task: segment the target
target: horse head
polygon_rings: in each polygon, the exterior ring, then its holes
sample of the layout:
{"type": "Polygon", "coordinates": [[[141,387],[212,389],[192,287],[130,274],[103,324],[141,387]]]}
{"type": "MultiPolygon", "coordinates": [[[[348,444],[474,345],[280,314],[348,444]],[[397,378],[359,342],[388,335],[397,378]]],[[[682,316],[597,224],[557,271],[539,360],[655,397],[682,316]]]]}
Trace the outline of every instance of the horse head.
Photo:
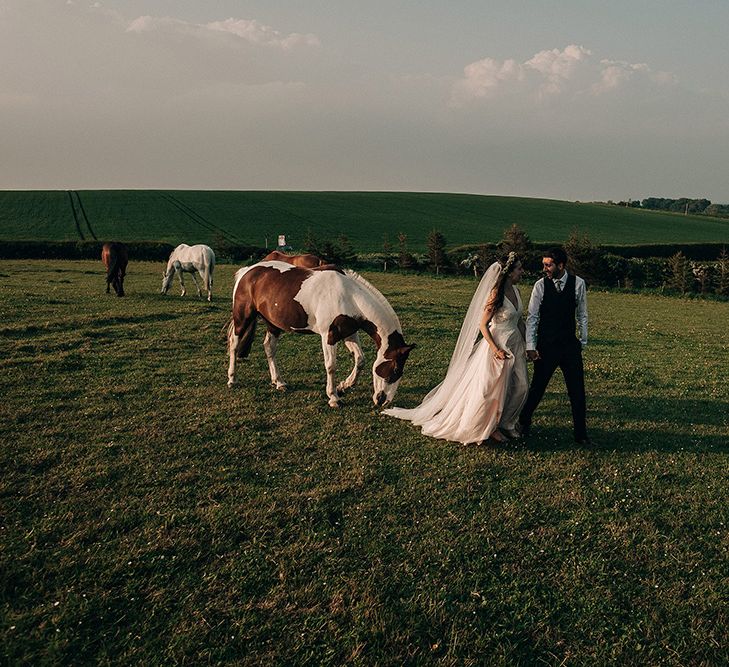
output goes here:
{"type": "Polygon", "coordinates": [[[161,294],[166,294],[173,282],[176,271],[179,270],[180,264],[179,260],[173,262],[169,262],[166,269],[162,272],[162,283],[161,294]]]}
{"type": "Polygon", "coordinates": [[[166,294],[172,283],[174,276],[174,271],[163,271],[162,276],[162,281],[161,294],[166,294]]]}
{"type": "Polygon", "coordinates": [[[416,344],[406,344],[402,335],[399,331],[395,331],[389,335],[387,348],[383,351],[381,347],[373,366],[373,403],[379,407],[383,407],[391,403],[397,391],[403,372],[405,364],[412,349],[417,348],[416,344]]]}

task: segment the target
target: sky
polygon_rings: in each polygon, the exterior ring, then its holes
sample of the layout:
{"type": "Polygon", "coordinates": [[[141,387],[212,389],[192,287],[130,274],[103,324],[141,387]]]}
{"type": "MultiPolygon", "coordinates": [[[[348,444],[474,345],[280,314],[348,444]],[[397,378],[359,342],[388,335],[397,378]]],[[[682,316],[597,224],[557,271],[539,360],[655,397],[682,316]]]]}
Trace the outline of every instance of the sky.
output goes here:
{"type": "Polygon", "coordinates": [[[460,192],[587,201],[675,197],[704,197],[729,204],[729,2],[725,0],[610,0],[455,0],[447,1],[349,0],[0,0],[0,189],[86,189],[367,190],[460,192]]]}

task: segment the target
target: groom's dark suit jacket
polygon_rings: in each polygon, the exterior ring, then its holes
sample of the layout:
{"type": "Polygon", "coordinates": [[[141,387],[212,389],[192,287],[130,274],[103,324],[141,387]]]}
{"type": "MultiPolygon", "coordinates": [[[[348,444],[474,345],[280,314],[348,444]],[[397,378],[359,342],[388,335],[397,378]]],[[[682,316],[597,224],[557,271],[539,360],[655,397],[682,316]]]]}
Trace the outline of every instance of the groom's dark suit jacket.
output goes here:
{"type": "Polygon", "coordinates": [[[558,292],[552,280],[544,280],[544,293],[540,309],[540,315],[537,333],[537,349],[541,350],[557,345],[572,344],[576,341],[575,328],[575,313],[577,308],[575,289],[576,278],[573,274],[569,274],[563,291],[558,292]]]}

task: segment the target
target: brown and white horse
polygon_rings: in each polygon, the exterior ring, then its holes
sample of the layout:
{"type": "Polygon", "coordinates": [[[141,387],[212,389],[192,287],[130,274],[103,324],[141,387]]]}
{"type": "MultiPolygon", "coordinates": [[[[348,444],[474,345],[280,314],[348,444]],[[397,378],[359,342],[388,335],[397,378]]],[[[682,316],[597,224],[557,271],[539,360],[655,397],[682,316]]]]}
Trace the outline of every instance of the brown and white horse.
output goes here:
{"type": "Polygon", "coordinates": [[[282,261],[297,266],[307,268],[314,268],[325,265],[326,262],[314,254],[305,254],[289,255],[279,251],[274,250],[260,261],[282,261]]]}
{"type": "Polygon", "coordinates": [[[232,319],[228,327],[228,352],[229,356],[228,387],[235,383],[236,359],[247,357],[251,349],[258,316],[262,317],[267,326],[264,347],[273,384],[279,389],[286,389],[276,363],[275,355],[278,339],[282,332],[315,333],[321,336],[327,378],[326,391],[331,407],[339,406],[340,393],[354,384],[364,361],[361,349],[354,338],[360,328],[372,337],[378,349],[373,368],[373,402],[380,407],[390,403],[396,393],[408,355],[415,346],[405,344],[398,318],[391,306],[378,290],[358,274],[329,265],[314,270],[276,261],[264,261],[236,272],[233,294],[232,319]],[[354,355],[354,368],[345,381],[335,387],[336,349],[341,340],[354,355]]]}
{"type": "Polygon", "coordinates": [[[101,258],[107,270],[106,281],[106,293],[110,293],[110,284],[114,289],[118,297],[124,296],[123,283],[128,262],[128,254],[126,246],[119,242],[108,242],[103,245],[102,249],[101,258]]]}

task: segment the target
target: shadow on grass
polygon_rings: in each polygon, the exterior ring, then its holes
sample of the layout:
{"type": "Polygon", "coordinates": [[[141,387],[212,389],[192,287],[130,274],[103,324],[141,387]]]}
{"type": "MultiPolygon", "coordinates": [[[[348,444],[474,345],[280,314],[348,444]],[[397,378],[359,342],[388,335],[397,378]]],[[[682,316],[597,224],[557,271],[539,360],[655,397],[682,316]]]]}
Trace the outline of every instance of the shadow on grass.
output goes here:
{"type": "Polygon", "coordinates": [[[640,398],[628,395],[612,395],[608,397],[602,397],[600,403],[604,408],[598,411],[606,416],[617,417],[623,420],[651,422],[650,429],[653,423],[665,421],[678,422],[685,425],[686,429],[695,426],[703,425],[725,427],[729,427],[729,419],[727,415],[726,403],[718,400],[704,399],[687,399],[660,397],[652,398],[640,398]]]}
{"type": "Polygon", "coordinates": [[[596,338],[590,338],[589,343],[589,347],[621,347],[625,345],[624,341],[614,339],[596,338]]]}
{"type": "Polygon", "coordinates": [[[0,328],[0,335],[7,336],[14,336],[19,338],[48,332],[77,331],[90,327],[95,328],[109,326],[150,323],[174,320],[186,315],[186,313],[158,313],[139,316],[125,316],[101,317],[88,321],[68,320],[56,322],[50,322],[45,325],[29,325],[14,327],[6,327],[0,328]]]}
{"type": "Polygon", "coordinates": [[[548,426],[541,428],[535,422],[531,434],[524,444],[524,448],[537,452],[550,452],[581,451],[598,454],[620,452],[670,452],[689,451],[699,453],[718,453],[727,451],[727,439],[725,435],[719,434],[703,435],[688,433],[684,430],[672,430],[667,425],[664,429],[649,428],[645,430],[631,429],[608,430],[600,428],[589,428],[592,446],[587,448],[574,442],[572,430],[569,426],[564,428],[548,426]]]}

